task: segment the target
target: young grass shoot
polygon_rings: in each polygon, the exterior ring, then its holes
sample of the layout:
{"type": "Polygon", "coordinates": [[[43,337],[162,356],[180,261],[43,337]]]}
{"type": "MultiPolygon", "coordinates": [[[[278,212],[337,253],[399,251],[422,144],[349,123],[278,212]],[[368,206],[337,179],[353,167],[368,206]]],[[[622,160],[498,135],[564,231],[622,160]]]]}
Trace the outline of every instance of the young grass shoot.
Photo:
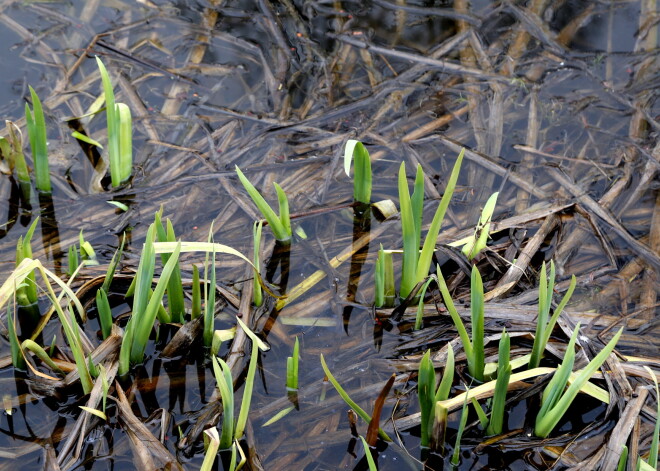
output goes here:
{"type": "Polygon", "coordinates": [[[350,171],[353,158],[355,159],[354,180],[354,201],[367,205],[370,204],[372,185],[372,179],[371,162],[369,154],[365,146],[360,142],[356,140],[348,140],[345,147],[344,160],[344,168],[346,175],[350,177],[350,171]]]}

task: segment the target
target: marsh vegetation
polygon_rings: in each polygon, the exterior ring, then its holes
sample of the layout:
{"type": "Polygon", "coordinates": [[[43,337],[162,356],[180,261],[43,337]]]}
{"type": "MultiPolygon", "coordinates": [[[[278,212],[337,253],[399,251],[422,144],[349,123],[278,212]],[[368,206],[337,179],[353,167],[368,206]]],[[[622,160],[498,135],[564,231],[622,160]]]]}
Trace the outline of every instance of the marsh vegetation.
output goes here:
{"type": "Polygon", "coordinates": [[[75,1],[63,3],[6,1],[0,5],[0,28],[5,66],[0,82],[0,115],[8,121],[0,136],[0,200],[4,201],[0,242],[5,269],[0,280],[0,387],[4,412],[0,419],[0,469],[137,469],[380,469],[655,469],[658,457],[658,418],[660,230],[657,9],[654,1],[371,1],[226,0],[187,2],[75,1]]]}

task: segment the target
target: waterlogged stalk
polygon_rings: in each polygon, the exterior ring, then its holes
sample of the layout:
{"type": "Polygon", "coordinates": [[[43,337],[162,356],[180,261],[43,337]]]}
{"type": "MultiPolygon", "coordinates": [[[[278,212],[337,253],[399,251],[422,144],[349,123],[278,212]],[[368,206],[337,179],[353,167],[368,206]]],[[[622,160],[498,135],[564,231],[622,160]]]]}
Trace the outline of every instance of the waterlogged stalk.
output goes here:
{"type": "Polygon", "coordinates": [[[46,128],[43,110],[41,102],[34,89],[30,86],[29,88],[33,104],[33,114],[27,103],[25,106],[25,114],[28,132],[34,162],[37,190],[43,193],[51,193],[51,186],[48,161],[46,128]]]}
{"type": "Polygon", "coordinates": [[[276,239],[283,242],[289,241],[291,238],[290,222],[288,225],[288,230],[279,217],[270,206],[242,172],[237,165],[235,169],[239,179],[257,207],[267,221],[276,239]]]}
{"type": "MultiPolygon", "coordinates": [[[[360,406],[351,399],[332,374],[329,369],[325,361],[323,354],[320,355],[321,364],[325,374],[340,396],[346,403],[352,409],[366,422],[370,424],[371,418],[367,412],[363,410],[360,406]]],[[[392,441],[389,437],[380,427],[378,434],[380,438],[386,441],[392,441]]]]}
{"type": "Polygon", "coordinates": [[[370,203],[372,184],[372,177],[371,162],[369,154],[366,148],[361,142],[354,140],[348,140],[345,147],[344,160],[344,166],[347,176],[350,176],[351,161],[355,157],[354,196],[354,200],[361,203],[366,204],[370,203]]]}
{"type": "MultiPolygon", "coordinates": [[[[561,396],[547,412],[542,415],[540,411],[536,421],[535,431],[535,435],[541,438],[546,438],[561,419],[568,409],[582,387],[600,367],[605,361],[616,345],[622,333],[623,328],[621,328],[599,354],[584,368],[561,396]]],[[[557,385],[562,391],[566,383],[557,385]]],[[[575,332],[579,331],[579,323],[575,330],[575,332]]]]}

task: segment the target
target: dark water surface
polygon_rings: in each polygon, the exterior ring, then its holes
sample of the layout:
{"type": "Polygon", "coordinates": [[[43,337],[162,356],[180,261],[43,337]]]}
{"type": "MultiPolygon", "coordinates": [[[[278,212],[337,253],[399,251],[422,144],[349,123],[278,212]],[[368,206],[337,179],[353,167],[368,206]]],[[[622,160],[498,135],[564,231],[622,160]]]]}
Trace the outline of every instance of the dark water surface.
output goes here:
{"type": "MultiPolygon", "coordinates": [[[[373,270],[378,243],[391,250],[402,246],[398,221],[353,224],[352,181],[342,172],[343,145],[351,137],[364,141],[373,157],[374,200],[397,200],[396,177],[400,161],[406,161],[409,177],[418,162],[426,172],[425,224],[429,224],[460,146],[470,149],[438,243],[449,244],[474,227],[484,203],[493,192],[500,191],[494,222],[547,209],[545,213],[514,222],[493,235],[492,251],[477,261],[489,292],[525,246],[552,216],[556,220],[540,241],[515,289],[493,302],[524,304],[534,322],[538,270],[542,261],[556,260],[561,293],[574,273],[579,283],[570,307],[589,338],[605,343],[619,326],[627,327],[618,350],[658,360],[657,294],[660,262],[646,253],[660,250],[660,199],[656,174],[660,167],[657,26],[640,1],[471,1],[374,0],[370,1],[112,1],[0,2],[0,115],[21,125],[29,83],[45,103],[54,194],[51,201],[21,201],[12,178],[0,177],[0,246],[5,278],[13,267],[16,243],[39,213],[42,219],[33,239],[34,255],[60,275],[66,271],[66,254],[81,230],[97,251],[102,266],[83,270],[82,281],[102,275],[124,232],[129,236],[121,271],[134,272],[146,231],[161,204],[182,240],[206,241],[213,220],[213,239],[250,255],[252,249],[251,226],[257,214],[233,173],[238,164],[271,203],[276,199],[271,182],[276,181],[287,191],[295,224],[303,227],[309,238],[292,246],[285,277],[273,254],[272,234],[266,228],[263,255],[271,263],[273,282],[285,293],[320,269],[326,275],[315,287],[279,312],[269,303],[251,318],[272,349],[261,355],[252,405],[248,444],[266,470],[368,469],[361,444],[351,438],[345,405],[324,378],[318,356],[322,353],[341,384],[361,406],[370,412],[381,386],[392,373],[400,374],[381,415],[389,434],[394,435],[391,419],[418,412],[414,366],[426,348],[438,349],[457,336],[447,316],[430,317],[423,331],[412,333],[409,320],[387,331],[373,310],[373,270]],[[94,185],[94,166],[71,136],[66,118],[83,116],[101,91],[94,55],[102,57],[110,72],[118,99],[130,105],[135,121],[133,178],[118,190],[94,185]],[[286,363],[296,335],[301,341],[299,408],[268,428],[261,424],[289,404],[285,387],[286,363]],[[328,262],[369,229],[381,233],[349,261],[333,267],[328,262]],[[128,212],[117,211],[108,200],[126,203],[128,212]],[[610,220],[596,213],[589,201],[602,208],[610,220]]],[[[123,385],[134,388],[133,410],[187,469],[198,469],[203,459],[202,437],[195,437],[192,446],[179,446],[213,396],[215,382],[207,355],[200,347],[182,358],[162,359],[158,354],[172,332],[162,328],[146,362],[123,385]]],[[[508,431],[520,431],[489,447],[479,447],[484,435],[475,423],[465,432],[460,469],[562,469],[595,453],[617,421],[595,400],[581,399],[546,442],[530,437],[538,403],[527,397],[509,405],[508,431]]],[[[58,453],[86,401],[75,387],[49,394],[9,366],[0,370],[0,394],[12,398],[13,414],[0,416],[0,469],[44,469],[48,447],[58,453]]],[[[94,426],[73,469],[135,470],[130,442],[110,400],[107,423],[94,426]]],[[[420,469],[419,427],[412,427],[377,452],[380,470],[420,469]]],[[[252,274],[242,262],[219,255],[218,281],[236,296],[252,274]]],[[[487,331],[530,331],[529,326],[492,315],[487,331]]],[[[105,142],[105,118],[100,115],[84,124],[91,136],[105,142]]],[[[436,261],[459,272],[455,250],[439,250],[436,261]]],[[[450,415],[446,453],[451,454],[460,415],[450,415]]],[[[229,326],[238,309],[230,304],[218,315],[217,327],[229,326]]],[[[189,280],[191,262],[202,264],[203,256],[185,255],[181,268],[189,280]]],[[[428,460],[428,469],[450,469],[445,456],[428,460]]],[[[62,330],[52,321],[43,334],[45,345],[62,330]]],[[[454,278],[457,296],[466,300],[466,279],[454,278]]],[[[95,340],[98,323],[93,313],[84,330],[95,340]]],[[[0,355],[10,355],[6,334],[0,337],[0,355]]]]}

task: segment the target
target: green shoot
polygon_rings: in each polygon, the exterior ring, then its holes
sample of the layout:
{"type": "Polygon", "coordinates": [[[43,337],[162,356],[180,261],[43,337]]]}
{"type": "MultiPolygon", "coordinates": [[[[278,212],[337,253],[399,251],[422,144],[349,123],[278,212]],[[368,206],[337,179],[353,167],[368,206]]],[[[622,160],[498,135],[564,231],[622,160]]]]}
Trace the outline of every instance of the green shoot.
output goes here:
{"type": "MultiPolygon", "coordinates": [[[[361,408],[357,403],[355,403],[337,381],[330,371],[325,361],[323,354],[320,355],[321,364],[325,374],[340,396],[346,403],[350,407],[355,411],[357,415],[361,417],[366,423],[370,423],[371,419],[368,413],[361,408]]],[[[386,433],[380,428],[379,429],[378,434],[380,438],[386,441],[392,441],[386,433]]]]}
{"type": "Polygon", "coordinates": [[[554,261],[550,262],[550,274],[549,279],[546,274],[546,267],[545,262],[543,262],[540,275],[539,290],[539,299],[537,325],[533,347],[529,363],[529,369],[538,368],[546,346],[556,322],[572,295],[576,285],[576,277],[572,276],[569,288],[549,320],[549,315],[552,304],[552,296],[554,291],[555,279],[555,272],[554,261]]]}
{"type": "Polygon", "coordinates": [[[463,253],[470,261],[475,257],[486,247],[489,234],[491,220],[495,207],[499,193],[497,192],[492,194],[486,203],[482,211],[479,222],[475,230],[472,240],[465,244],[462,250],[463,253]]]}
{"type": "Polygon", "coordinates": [[[195,319],[201,315],[201,292],[200,283],[199,268],[193,264],[192,267],[192,301],[191,316],[191,320],[195,319]]]}
{"type": "Polygon", "coordinates": [[[8,169],[11,173],[15,168],[17,177],[19,182],[25,199],[29,201],[30,193],[30,187],[31,183],[28,169],[23,152],[23,143],[22,134],[19,128],[13,122],[6,120],[7,137],[0,137],[0,155],[7,164],[8,169]]]}
{"type": "Polygon", "coordinates": [[[113,321],[112,313],[106,292],[102,288],[97,290],[96,297],[96,305],[103,338],[105,339],[109,337],[111,332],[113,321]]]}
{"type": "MultiPolygon", "coordinates": [[[[183,323],[185,311],[183,288],[181,278],[180,266],[177,264],[168,282],[167,290],[168,308],[171,321],[177,323],[183,323]]],[[[156,230],[157,238],[158,242],[176,242],[176,238],[172,224],[170,219],[166,219],[166,230],[162,223],[162,205],[160,210],[155,213],[155,218],[154,222],[156,230]]],[[[170,258],[170,254],[162,253],[160,258],[164,266],[170,258]]]]}
{"type": "Polygon", "coordinates": [[[372,181],[371,162],[369,154],[365,146],[360,142],[356,140],[348,140],[345,147],[344,160],[344,168],[347,176],[350,176],[351,160],[355,157],[354,197],[355,201],[365,204],[370,204],[372,181]]]}
{"type": "Polygon", "coordinates": [[[132,314],[126,327],[120,351],[119,370],[119,375],[125,375],[128,371],[131,363],[137,364],[142,361],[148,340],[161,304],[168,281],[178,263],[179,254],[181,249],[179,241],[164,267],[156,287],[153,293],[151,287],[155,266],[155,252],[154,248],[155,228],[153,224],[149,228],[139,264],[135,281],[135,288],[132,314]]]}
{"type": "Polygon", "coordinates": [[[220,440],[216,426],[209,429],[205,429],[204,433],[208,439],[208,446],[206,450],[204,459],[202,464],[199,471],[211,471],[214,469],[213,466],[220,444],[220,440]]]}
{"type": "Polygon", "coordinates": [[[463,433],[467,422],[468,414],[468,403],[467,399],[468,395],[467,394],[463,405],[461,415],[459,426],[455,442],[454,449],[452,456],[450,461],[452,465],[457,466],[460,462],[460,446],[463,433]]]}
{"type": "Polygon", "coordinates": [[[468,369],[471,375],[477,380],[483,382],[484,378],[485,357],[484,350],[484,302],[483,285],[480,274],[476,266],[472,266],[471,281],[471,309],[472,331],[472,341],[470,341],[467,331],[454,305],[439,266],[437,266],[437,276],[440,289],[444,302],[461,339],[467,359],[468,369]]]}
{"type": "Polygon", "coordinates": [[[617,471],[626,471],[626,467],[628,456],[629,451],[627,446],[623,444],[622,450],[617,467],[617,471]]]}
{"type": "Polygon", "coordinates": [[[375,275],[375,307],[393,307],[395,298],[394,274],[392,252],[383,250],[382,243],[378,252],[378,257],[376,262],[375,275]]]}
{"type": "MultiPolygon", "coordinates": [[[[478,418],[483,429],[486,430],[489,424],[489,419],[487,415],[475,397],[471,397],[470,399],[474,409],[477,414],[478,418]]],[[[469,396],[466,394],[466,398],[469,396]]]]}
{"type": "Polygon", "coordinates": [[[234,397],[233,384],[230,367],[221,359],[213,355],[212,360],[214,373],[217,385],[220,391],[223,408],[222,425],[222,430],[218,446],[222,449],[228,449],[233,441],[234,431],[234,397]]]}
{"type": "Polygon", "coordinates": [[[298,391],[298,381],[299,359],[299,342],[298,337],[296,337],[293,349],[293,353],[292,356],[287,358],[287,375],[286,386],[288,391],[298,391]]]}
{"type": "Polygon", "coordinates": [[[266,427],[280,420],[291,412],[295,409],[295,406],[290,406],[275,414],[274,416],[262,425],[262,427],[266,427]]]}
{"type": "Polygon", "coordinates": [[[34,163],[34,169],[36,180],[36,186],[39,192],[46,193],[51,193],[51,186],[48,161],[47,146],[47,137],[46,128],[43,110],[41,102],[34,89],[30,86],[29,88],[33,104],[33,112],[27,103],[25,106],[25,116],[32,155],[34,163]]]}
{"type": "Polygon", "coordinates": [[[454,372],[454,355],[452,347],[448,345],[447,358],[443,376],[439,385],[436,389],[436,378],[434,366],[430,358],[430,349],[425,353],[420,363],[418,375],[418,397],[420,405],[421,417],[421,441],[420,446],[426,448],[431,447],[433,424],[434,418],[436,415],[436,408],[438,401],[442,401],[448,398],[453,380],[454,372]]]}
{"type": "Polygon", "coordinates": [[[420,292],[418,305],[417,310],[415,323],[414,330],[420,330],[422,326],[423,315],[425,303],[424,305],[424,297],[429,286],[433,278],[429,277],[429,279],[425,283],[422,288],[420,292]]]}
{"type": "Polygon", "coordinates": [[[509,360],[510,346],[510,338],[504,329],[499,343],[498,358],[498,366],[497,379],[492,404],[491,416],[487,430],[488,435],[498,435],[502,433],[504,414],[504,410],[508,385],[512,370],[509,360]]]}
{"type": "Polygon", "coordinates": [[[245,380],[240,412],[236,424],[234,435],[235,440],[240,440],[243,436],[247,422],[248,415],[252,397],[252,393],[256,371],[259,349],[266,351],[269,347],[254,334],[239,317],[237,319],[238,324],[245,332],[252,342],[252,347],[250,360],[247,374],[245,380]]]}
{"type": "Polygon", "coordinates": [[[279,217],[274,211],[257,190],[244,175],[237,165],[236,172],[242,184],[259,210],[267,221],[276,239],[282,242],[289,242],[292,236],[289,212],[288,200],[285,193],[277,183],[274,184],[278,198],[279,208],[279,217]]]}
{"type": "Polygon", "coordinates": [[[71,277],[79,269],[80,265],[80,261],[78,253],[78,249],[77,244],[74,244],[70,246],[69,245],[67,263],[68,263],[67,274],[71,277]]]}
{"type": "MultiPolygon", "coordinates": [[[[40,315],[36,304],[38,300],[38,294],[34,271],[26,277],[25,283],[18,287],[16,294],[16,300],[20,307],[24,308],[36,318],[40,315]]],[[[31,240],[35,231],[39,218],[35,218],[24,237],[19,237],[16,250],[16,268],[20,265],[23,260],[32,258],[31,240]]]]}
{"type": "Polygon", "coordinates": [[[92,246],[89,242],[85,240],[83,234],[82,229],[79,234],[80,255],[82,260],[86,262],[86,265],[94,265],[94,266],[99,264],[97,260],[96,254],[92,246]]]}
{"type": "Polygon", "coordinates": [[[656,394],[656,420],[652,437],[650,450],[647,464],[653,469],[657,469],[658,465],[658,458],[660,435],[660,392],[656,376],[648,366],[644,366],[645,370],[651,375],[654,383],[656,394]]]}
{"type": "Polygon", "coordinates": [[[260,258],[259,253],[261,244],[261,240],[263,221],[256,221],[253,226],[253,259],[255,278],[253,285],[253,302],[255,306],[260,307],[263,303],[263,292],[260,284],[256,281],[260,268],[260,258]]]}
{"type": "Polygon", "coordinates": [[[535,430],[535,435],[541,438],[546,438],[558,423],[566,412],[582,387],[601,366],[613,350],[621,335],[623,329],[620,329],[599,354],[582,370],[577,375],[568,388],[566,388],[571,373],[575,358],[574,346],[579,332],[579,323],[572,334],[564,359],[557,369],[543,393],[541,407],[536,419],[535,430]]]}
{"type": "Polygon", "coordinates": [[[378,471],[378,469],[371,452],[371,450],[367,442],[364,438],[365,437],[360,436],[365,452],[365,456],[368,464],[369,470],[370,471],[378,471]]]}
{"type": "Polygon", "coordinates": [[[415,189],[411,197],[409,193],[405,172],[405,162],[400,167],[398,184],[400,201],[400,206],[403,240],[403,263],[399,296],[405,299],[417,284],[427,277],[441,226],[455,188],[464,154],[463,149],[458,157],[451,174],[445,191],[436,211],[420,252],[421,230],[423,198],[423,171],[418,167],[415,183],[415,189]]]}
{"type": "Polygon", "coordinates": [[[231,445],[232,441],[242,438],[246,425],[251,401],[259,349],[264,350],[268,348],[238,317],[237,320],[238,324],[245,332],[252,342],[252,350],[247,375],[245,379],[243,395],[240,412],[235,425],[234,422],[234,396],[233,383],[230,368],[223,360],[212,354],[212,359],[215,378],[220,392],[223,405],[223,425],[219,445],[221,449],[228,449],[231,445]]]}
{"type": "MultiPolygon", "coordinates": [[[[216,286],[216,272],[215,247],[213,245],[210,272],[210,282],[204,284],[204,294],[205,306],[204,315],[203,338],[205,346],[212,346],[215,314],[216,286]]],[[[206,255],[204,275],[204,281],[208,280],[208,268],[209,270],[208,257],[209,253],[207,251],[206,255]]],[[[209,231],[208,242],[212,244],[212,225],[209,231]]]]}
{"type": "Polygon", "coordinates": [[[108,151],[110,167],[111,181],[113,187],[117,187],[124,182],[130,177],[132,168],[132,127],[130,109],[124,104],[115,102],[113,87],[108,73],[100,58],[96,57],[97,64],[101,75],[106,105],[106,112],[108,135],[108,151]]]}
{"type": "Polygon", "coordinates": [[[21,346],[16,331],[16,320],[12,313],[11,304],[8,304],[7,321],[8,334],[10,345],[12,364],[17,370],[25,370],[26,366],[21,350],[21,346]]]}
{"type": "Polygon", "coordinates": [[[105,414],[106,409],[108,392],[110,386],[108,381],[107,372],[104,366],[101,363],[98,368],[99,368],[100,376],[102,383],[102,410],[105,414]]]}
{"type": "Polygon", "coordinates": [[[218,355],[223,342],[231,340],[235,337],[236,331],[236,327],[233,327],[229,329],[221,329],[215,330],[213,334],[213,338],[211,348],[211,353],[214,355],[218,355]]]}

